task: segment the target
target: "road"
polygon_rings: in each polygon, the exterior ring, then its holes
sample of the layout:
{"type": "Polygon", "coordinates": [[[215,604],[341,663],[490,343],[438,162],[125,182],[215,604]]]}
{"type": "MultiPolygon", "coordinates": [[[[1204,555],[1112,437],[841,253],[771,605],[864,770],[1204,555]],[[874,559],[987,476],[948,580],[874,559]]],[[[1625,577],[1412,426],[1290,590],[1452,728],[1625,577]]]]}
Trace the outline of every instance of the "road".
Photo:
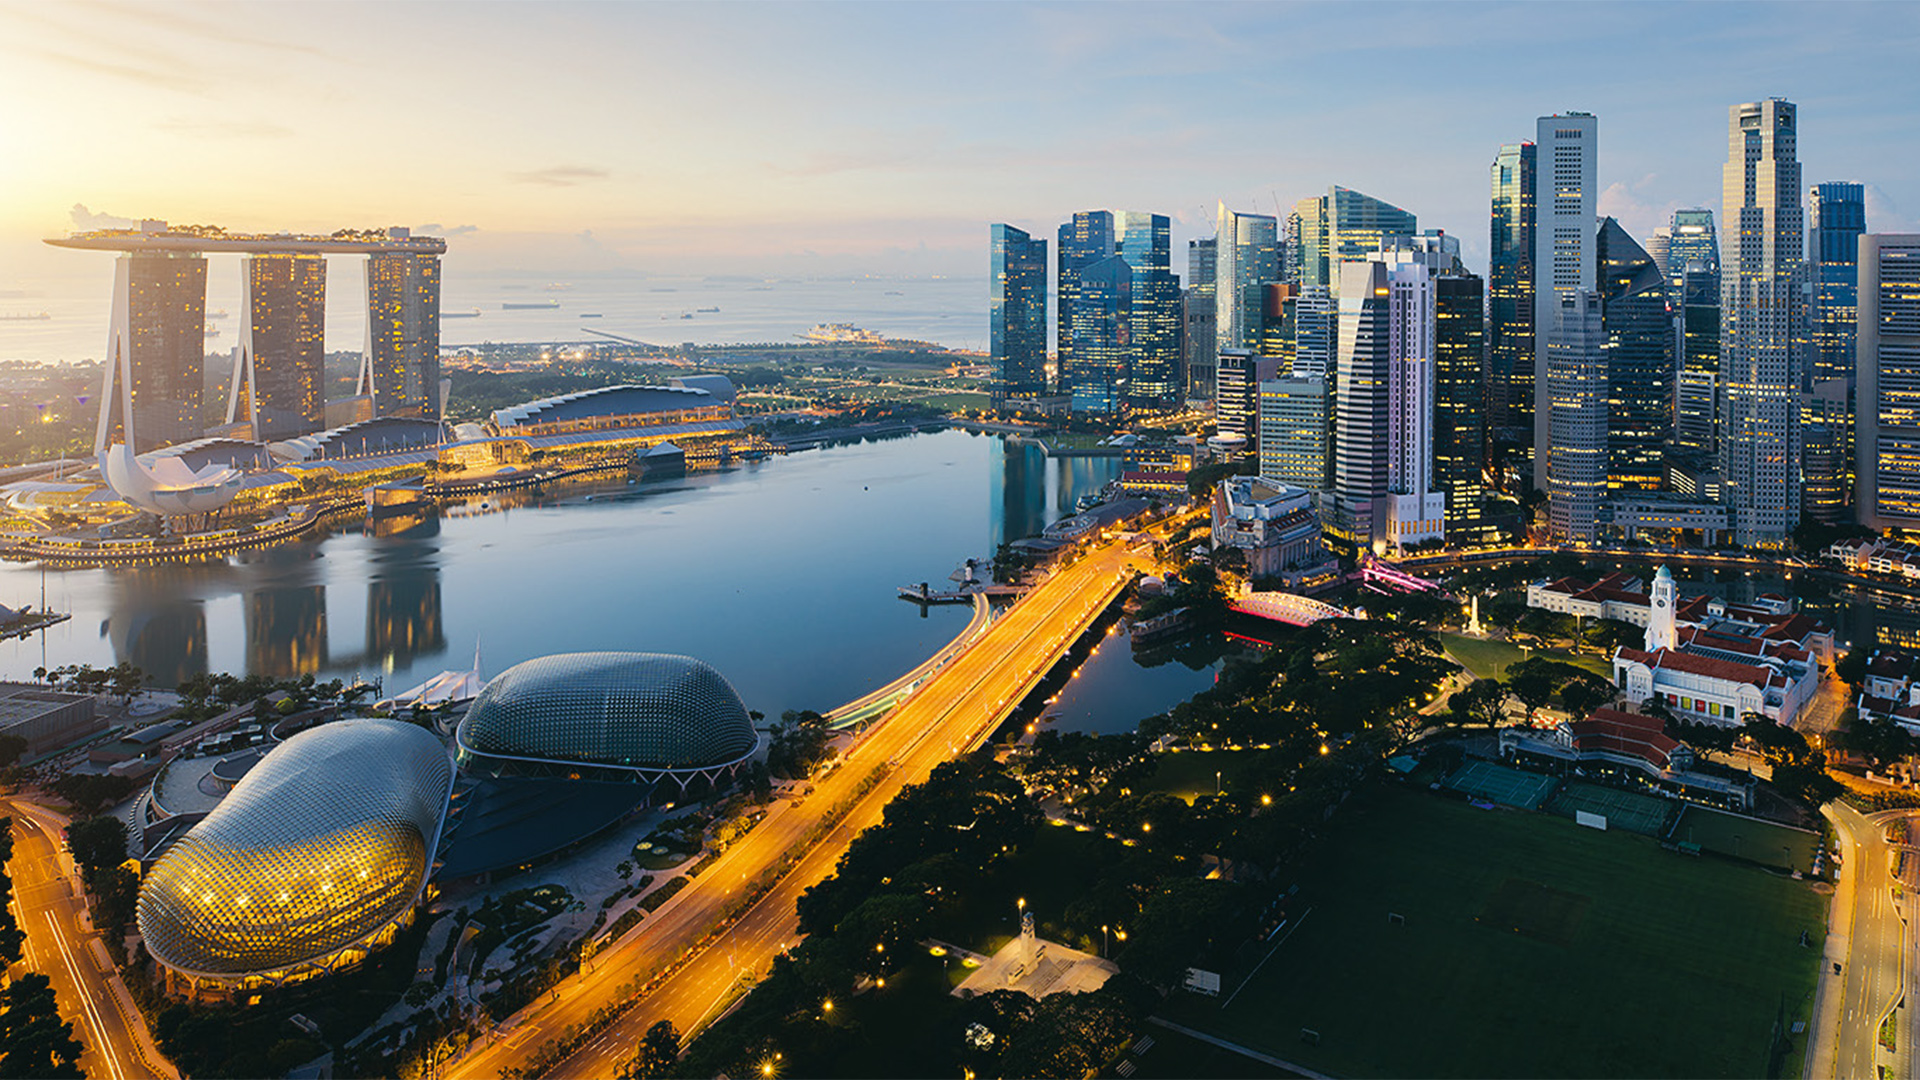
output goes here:
{"type": "Polygon", "coordinates": [[[14,848],[10,865],[18,922],[27,935],[26,962],[29,969],[49,976],[62,1017],[69,1021],[85,1049],[79,1063],[87,1076],[99,1080],[176,1080],[178,1075],[154,1044],[146,1024],[115,969],[102,973],[107,958],[91,926],[75,869],[61,839],[67,820],[53,811],[17,799],[12,801],[14,848]]]}
{"type": "Polygon", "coordinates": [[[596,1010],[635,998],[639,984],[691,953],[693,957],[658,984],[614,1024],[550,1072],[557,1077],[607,1077],[616,1073],[649,1025],[666,1018],[690,1036],[725,1009],[747,980],[765,972],[778,952],[799,940],[795,902],[805,889],[829,875],[856,834],[880,822],[885,806],[906,786],[926,780],[935,766],[984,741],[1124,587],[1131,574],[1125,540],[1109,542],[1056,572],[992,624],[985,634],[852,746],[838,769],[815,783],[815,792],[802,803],[781,803],[679,894],[540,1003],[508,1021],[503,1031],[450,1066],[449,1077],[492,1077],[524,1061],[571,1025],[586,1023],[596,1010]],[[753,906],[717,935],[712,928],[761,876],[797,852],[799,861],[753,906]],[[860,783],[878,769],[885,774],[824,837],[807,846],[807,837],[837,807],[856,797],[860,783]]]}
{"type": "MultiPolygon", "coordinates": [[[[1893,1056],[1878,1047],[1880,1023],[1901,998],[1903,980],[1910,967],[1904,954],[1911,948],[1894,896],[1892,869],[1893,848],[1886,842],[1885,825],[1909,812],[1895,811],[1865,816],[1837,799],[1825,809],[1835,826],[1845,858],[1833,902],[1821,997],[1814,1022],[1825,1030],[1808,1057],[1808,1077],[1877,1077],[1876,1066],[1894,1064],[1893,1056]],[[1835,980],[1830,964],[1841,963],[1842,974],[1835,980]]],[[[1912,1055],[1912,1028],[1910,1024],[1897,1041],[1902,1051],[1912,1055]]]]}

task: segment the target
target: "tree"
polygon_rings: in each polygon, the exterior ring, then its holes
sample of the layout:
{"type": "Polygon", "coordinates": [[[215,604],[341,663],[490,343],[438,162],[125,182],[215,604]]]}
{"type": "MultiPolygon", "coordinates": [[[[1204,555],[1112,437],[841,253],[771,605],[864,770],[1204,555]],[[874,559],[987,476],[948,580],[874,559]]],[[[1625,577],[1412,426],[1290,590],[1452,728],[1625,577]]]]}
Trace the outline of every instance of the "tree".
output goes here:
{"type": "Polygon", "coordinates": [[[7,868],[11,858],[13,841],[11,829],[11,817],[0,817],[0,964],[12,964],[22,958],[25,936],[19,927],[11,905],[12,895],[12,884],[7,868]]]}
{"type": "Polygon", "coordinates": [[[1526,708],[1530,720],[1534,713],[1550,701],[1554,693],[1557,681],[1553,669],[1553,662],[1537,657],[1531,657],[1508,667],[1506,685],[1509,692],[1526,708]]]}
{"type": "Polygon", "coordinates": [[[1864,684],[1867,670],[1871,657],[1871,650],[1864,646],[1855,646],[1834,664],[1834,674],[1857,691],[1864,684]]]}
{"type": "Polygon", "coordinates": [[[25,1080],[85,1080],[85,1073],[76,1065],[84,1047],[74,1038],[71,1025],[59,1018],[54,992],[47,976],[28,972],[0,993],[0,1076],[25,1080]]]}
{"type": "Polygon", "coordinates": [[[639,1042],[636,1055],[630,1075],[640,1080],[671,1077],[679,1057],[681,1037],[672,1020],[660,1020],[650,1027],[639,1042]]]}
{"type": "Polygon", "coordinates": [[[133,791],[137,785],[135,781],[123,776],[75,773],[63,776],[48,785],[50,790],[82,814],[92,816],[123,799],[133,791]]]}
{"type": "Polygon", "coordinates": [[[1497,726],[1505,716],[1507,701],[1510,695],[1508,687],[1497,679],[1487,678],[1474,681],[1453,695],[1451,702],[1453,708],[1466,715],[1473,722],[1479,723],[1491,729],[1497,726]]]}
{"type": "Polygon", "coordinates": [[[127,839],[124,826],[113,817],[94,817],[75,822],[68,826],[66,833],[68,846],[90,886],[92,881],[100,872],[123,863],[127,860],[127,839]]]}
{"type": "Polygon", "coordinates": [[[1583,718],[1596,709],[1611,702],[1616,694],[1616,689],[1610,682],[1590,674],[1569,680],[1560,690],[1561,703],[1573,718],[1583,718]]]}

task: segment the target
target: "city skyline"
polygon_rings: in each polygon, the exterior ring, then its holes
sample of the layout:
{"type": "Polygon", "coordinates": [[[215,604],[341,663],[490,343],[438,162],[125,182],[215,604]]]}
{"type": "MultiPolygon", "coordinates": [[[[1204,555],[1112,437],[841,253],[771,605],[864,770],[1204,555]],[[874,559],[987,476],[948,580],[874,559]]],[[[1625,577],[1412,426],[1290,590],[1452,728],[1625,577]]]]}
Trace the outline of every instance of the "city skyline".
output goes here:
{"type": "Polygon", "coordinates": [[[1807,112],[1806,178],[1863,181],[1871,229],[1911,230],[1920,202],[1899,94],[1865,95],[1849,77],[1920,35],[1920,19],[1904,7],[1837,5],[1812,27],[1778,7],[1743,8],[1738,50],[1715,46],[1733,24],[1724,5],[1666,7],[1457,5],[1368,12],[1370,50],[1456,62],[1501,51],[1502,64],[1457,63],[1456,78],[1427,80],[1422,63],[1388,66],[1368,92],[1328,100],[1323,90],[1357,50],[1297,42],[1351,40],[1352,7],[1129,7],[1134,18],[1163,25],[1152,40],[1075,18],[1074,6],[996,7],[989,21],[969,7],[771,6],[746,23],[697,6],[488,8],[489,18],[446,18],[446,8],[4,6],[3,79],[16,98],[43,104],[0,125],[9,195],[0,207],[0,289],[36,276],[87,273],[35,247],[39,238],[119,217],[219,222],[235,228],[302,228],[337,223],[437,225],[453,238],[453,272],[539,275],[862,272],[979,276],[978,222],[1001,219],[1041,236],[1075,206],[1133,206],[1172,217],[1173,248],[1211,232],[1215,204],[1284,218],[1294,201],[1335,184],[1367,192],[1459,237],[1468,268],[1485,273],[1484,171],[1500,145],[1526,137],[1532,117],[1566,109],[1595,112],[1609,130],[1596,207],[1642,241],[1678,207],[1714,204],[1720,112],[1727,101],[1786,96],[1807,112]],[[391,140],[378,158],[328,151],[364,139],[385,95],[429,102],[425,137],[391,140]],[[1410,94],[1440,119],[1421,142],[1422,168],[1378,151],[1375,135],[1397,123],[1410,94]],[[1531,56],[1519,45],[1548,29],[1586,41],[1588,49],[1531,56]],[[537,61],[567,55],[562,75],[537,61]],[[1636,67],[1660,79],[1621,79],[1636,67]],[[1239,63],[1285,55],[1287,64],[1239,63]]]}

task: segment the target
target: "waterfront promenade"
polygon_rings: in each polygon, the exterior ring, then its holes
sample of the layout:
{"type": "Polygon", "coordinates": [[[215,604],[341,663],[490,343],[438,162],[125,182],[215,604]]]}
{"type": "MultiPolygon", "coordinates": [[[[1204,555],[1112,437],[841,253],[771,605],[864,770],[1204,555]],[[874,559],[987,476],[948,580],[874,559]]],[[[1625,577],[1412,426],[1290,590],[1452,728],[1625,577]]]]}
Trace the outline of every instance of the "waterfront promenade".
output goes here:
{"type": "Polygon", "coordinates": [[[1075,563],[1056,572],[991,625],[986,633],[852,746],[837,769],[820,780],[807,800],[779,805],[687,888],[541,1003],[507,1022],[499,1033],[451,1065],[449,1077],[491,1077],[524,1064],[550,1042],[583,1029],[605,1010],[633,1006],[550,1070],[557,1077],[602,1077],[616,1074],[648,1026],[667,1018],[690,1037],[721,1012],[798,937],[795,903],[804,890],[830,873],[855,836],[880,821],[885,807],[905,786],[924,781],[936,765],[985,741],[1125,587],[1133,573],[1124,539],[1094,548],[1075,563]]]}

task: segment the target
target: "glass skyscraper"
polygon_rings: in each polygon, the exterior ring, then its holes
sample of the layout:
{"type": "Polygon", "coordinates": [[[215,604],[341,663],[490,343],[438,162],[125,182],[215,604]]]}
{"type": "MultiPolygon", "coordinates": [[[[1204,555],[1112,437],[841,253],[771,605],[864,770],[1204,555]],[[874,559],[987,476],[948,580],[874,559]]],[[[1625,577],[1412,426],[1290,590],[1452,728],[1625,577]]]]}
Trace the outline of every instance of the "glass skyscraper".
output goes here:
{"type": "Polygon", "coordinates": [[[1062,376],[1068,385],[1073,413],[1119,416],[1129,394],[1128,347],[1130,332],[1130,301],[1133,272],[1125,259],[1116,254],[1084,265],[1078,270],[1072,316],[1071,362],[1062,366],[1062,376]]]}
{"type": "Polygon", "coordinates": [[[1298,231],[1297,276],[1301,286],[1325,286],[1338,299],[1340,262],[1365,260],[1382,248],[1384,239],[1391,236],[1417,236],[1417,217],[1405,209],[1350,189],[1333,185],[1325,195],[1297,202],[1294,214],[1299,220],[1298,231]]]}
{"type": "Polygon", "coordinates": [[[1536,219],[1535,202],[1537,158],[1535,143],[1523,142],[1502,146],[1490,170],[1492,208],[1489,268],[1489,408],[1492,426],[1516,431],[1524,445],[1532,442],[1534,363],[1534,256],[1536,219]]]}
{"type": "Polygon", "coordinates": [[[1132,411],[1169,411],[1178,407],[1184,395],[1181,358],[1182,310],[1179,279],[1170,270],[1170,219],[1164,215],[1126,211],[1119,216],[1118,251],[1131,270],[1125,342],[1127,361],[1125,407],[1132,411]]]}
{"type": "Polygon", "coordinates": [[[1004,223],[990,226],[990,339],[991,395],[995,403],[1027,401],[1047,395],[1047,242],[1004,223]]]}
{"type": "Polygon", "coordinates": [[[207,259],[197,252],[139,250],[120,256],[116,262],[115,294],[96,448],[125,441],[136,454],[200,438],[205,426],[202,414],[207,259]],[[110,421],[117,408],[119,423],[110,421]]]}
{"type": "Polygon", "coordinates": [[[1059,227],[1056,251],[1057,274],[1056,293],[1056,335],[1055,344],[1057,369],[1064,382],[1071,364],[1075,337],[1073,321],[1078,307],[1080,273],[1085,266],[1114,255],[1114,225],[1111,211],[1097,210],[1075,213],[1073,219],[1059,227]]]}
{"type": "Polygon", "coordinates": [[[1713,276],[1714,292],[1718,293],[1718,277],[1720,270],[1720,253],[1712,210],[1703,208],[1691,208],[1674,210],[1668,232],[1666,261],[1663,266],[1671,288],[1676,292],[1683,286],[1682,278],[1691,264],[1699,263],[1713,276]]]}
{"type": "MultiPolygon", "coordinates": [[[[1596,272],[1597,120],[1591,113],[1574,112],[1539,117],[1536,128],[1538,164],[1534,266],[1535,270],[1534,461],[1534,487],[1547,488],[1546,470],[1542,467],[1553,425],[1549,412],[1559,399],[1543,382],[1552,329],[1561,315],[1561,298],[1579,289],[1597,294],[1596,272]]],[[[1569,332],[1586,333],[1584,302],[1574,313],[1569,332]]],[[[1586,364],[1562,364],[1563,375],[1592,370],[1586,364]]],[[[1604,369],[1597,369],[1603,384],[1594,392],[1598,400],[1605,401],[1604,369]]]]}
{"type": "Polygon", "coordinates": [[[1597,252],[1605,338],[1603,347],[1608,399],[1608,485],[1611,490],[1658,490],[1664,479],[1663,447],[1671,432],[1674,395],[1674,332],[1666,278],[1648,253],[1610,216],[1599,225],[1597,252]]]}
{"type": "Polygon", "coordinates": [[[242,270],[246,315],[238,367],[231,385],[228,423],[240,419],[239,407],[244,404],[254,441],[279,441],[317,432],[324,426],[325,402],[324,373],[325,257],[318,254],[273,253],[246,256],[242,270]],[[243,381],[248,389],[247,400],[240,398],[243,381]]]}
{"type": "Polygon", "coordinates": [[[1856,513],[1859,524],[1872,529],[1920,529],[1920,410],[1914,406],[1920,398],[1920,241],[1911,235],[1867,235],[1862,238],[1858,247],[1859,285],[1856,408],[1856,513]]]}
{"type": "Polygon", "coordinates": [[[1435,278],[1435,381],[1433,450],[1435,487],[1445,494],[1446,537],[1450,540],[1473,541],[1487,539],[1484,475],[1486,461],[1485,388],[1487,350],[1482,279],[1460,268],[1443,272],[1435,278]]]}
{"type": "Polygon", "coordinates": [[[1184,293],[1185,300],[1186,394],[1190,399],[1211,400],[1214,394],[1215,355],[1217,348],[1216,316],[1216,238],[1202,238],[1189,240],[1187,286],[1184,293]]]}
{"type": "Polygon", "coordinates": [[[1812,382],[1853,378],[1858,294],[1857,250],[1859,238],[1865,231],[1864,188],[1860,183],[1828,182],[1817,185],[1810,194],[1808,255],[1813,289],[1811,320],[1812,342],[1809,376],[1812,382]]]}
{"type": "Polygon", "coordinates": [[[1712,455],[1717,449],[1720,320],[1719,311],[1718,273],[1695,261],[1684,271],[1680,296],[1680,351],[1677,376],[1675,443],[1682,448],[1712,455]]]}
{"type": "Polygon", "coordinates": [[[366,271],[368,295],[368,346],[364,368],[370,377],[376,415],[413,417],[431,420],[440,419],[440,360],[439,356],[440,262],[439,255],[404,252],[380,252],[369,256],[366,271]]]}
{"type": "Polygon", "coordinates": [[[1256,349],[1264,317],[1264,284],[1279,281],[1279,256],[1276,218],[1272,216],[1234,212],[1219,204],[1216,237],[1216,349],[1256,349]]]}

